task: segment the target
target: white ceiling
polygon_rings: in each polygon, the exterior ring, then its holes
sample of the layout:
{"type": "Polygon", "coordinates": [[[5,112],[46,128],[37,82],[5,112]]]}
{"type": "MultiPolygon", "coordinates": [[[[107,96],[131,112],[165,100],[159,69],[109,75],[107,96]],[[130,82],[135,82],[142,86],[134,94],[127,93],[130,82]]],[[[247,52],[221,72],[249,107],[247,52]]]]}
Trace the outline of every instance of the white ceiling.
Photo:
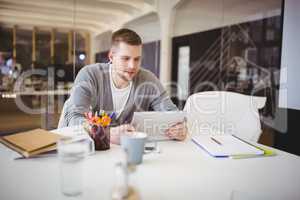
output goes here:
{"type": "Polygon", "coordinates": [[[41,28],[50,28],[71,29],[86,30],[96,34],[109,30],[115,29],[119,27],[123,24],[134,19],[154,11],[154,1],[148,0],[0,0],[0,23],[10,26],[15,25],[25,28],[31,28],[34,26],[41,28]]]}
{"type": "MultiPolygon", "coordinates": [[[[89,31],[94,34],[97,35],[106,31],[113,31],[123,26],[136,20],[140,21],[141,27],[144,28],[149,25],[144,20],[148,18],[142,17],[143,20],[137,20],[142,16],[156,12],[157,4],[160,1],[168,1],[166,0],[0,0],[0,24],[4,24],[9,26],[18,25],[19,27],[31,29],[34,26],[40,29],[58,28],[62,31],[72,29],[89,31]]],[[[198,31],[203,29],[207,29],[219,26],[219,21],[230,21],[234,22],[245,15],[249,16],[258,13],[265,13],[266,10],[272,10],[281,6],[281,0],[180,0],[176,10],[176,24],[175,35],[185,34],[189,33],[189,26],[196,27],[191,31],[198,31]],[[224,16],[222,20],[222,11],[224,16]]],[[[145,31],[152,33],[149,28],[145,31]]],[[[177,0],[168,0],[172,2],[177,0]]],[[[155,21],[159,21],[157,17],[155,21]]],[[[155,26],[159,25],[156,22],[155,26]]]]}

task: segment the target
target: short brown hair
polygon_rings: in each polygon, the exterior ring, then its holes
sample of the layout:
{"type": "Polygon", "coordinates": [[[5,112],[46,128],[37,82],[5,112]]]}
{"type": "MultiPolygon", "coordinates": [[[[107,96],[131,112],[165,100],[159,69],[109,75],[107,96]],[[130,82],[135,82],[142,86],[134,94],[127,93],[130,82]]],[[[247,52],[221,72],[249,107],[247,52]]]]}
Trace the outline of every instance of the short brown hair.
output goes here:
{"type": "Polygon", "coordinates": [[[142,43],[142,41],[139,35],[135,32],[129,29],[123,28],[116,31],[112,34],[112,41],[111,39],[112,46],[118,45],[121,42],[128,43],[126,44],[133,45],[141,45],[142,43]]]}

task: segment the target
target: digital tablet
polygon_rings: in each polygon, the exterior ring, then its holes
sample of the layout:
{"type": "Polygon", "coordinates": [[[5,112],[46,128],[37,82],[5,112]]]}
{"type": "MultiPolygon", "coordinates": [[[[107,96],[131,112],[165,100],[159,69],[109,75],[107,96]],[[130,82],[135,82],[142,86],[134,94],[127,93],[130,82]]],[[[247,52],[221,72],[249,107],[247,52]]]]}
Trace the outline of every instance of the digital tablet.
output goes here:
{"type": "Polygon", "coordinates": [[[183,122],[185,120],[186,116],[186,112],[182,111],[152,111],[148,112],[134,112],[134,115],[131,123],[135,128],[138,132],[139,131],[147,133],[148,139],[149,140],[168,140],[169,138],[165,135],[165,131],[170,127],[175,124],[179,122],[183,122]]]}

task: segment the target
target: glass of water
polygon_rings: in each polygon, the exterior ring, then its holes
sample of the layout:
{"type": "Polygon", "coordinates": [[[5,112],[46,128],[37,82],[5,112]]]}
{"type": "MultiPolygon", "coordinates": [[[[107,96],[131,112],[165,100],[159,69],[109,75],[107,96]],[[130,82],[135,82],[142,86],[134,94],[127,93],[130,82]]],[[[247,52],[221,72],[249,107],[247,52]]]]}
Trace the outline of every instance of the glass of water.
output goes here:
{"type": "Polygon", "coordinates": [[[71,138],[61,138],[57,143],[58,156],[59,160],[60,170],[60,175],[61,189],[63,194],[67,196],[77,196],[83,194],[83,179],[84,163],[85,159],[90,153],[94,151],[94,147],[89,137],[85,136],[79,136],[71,138]]]}

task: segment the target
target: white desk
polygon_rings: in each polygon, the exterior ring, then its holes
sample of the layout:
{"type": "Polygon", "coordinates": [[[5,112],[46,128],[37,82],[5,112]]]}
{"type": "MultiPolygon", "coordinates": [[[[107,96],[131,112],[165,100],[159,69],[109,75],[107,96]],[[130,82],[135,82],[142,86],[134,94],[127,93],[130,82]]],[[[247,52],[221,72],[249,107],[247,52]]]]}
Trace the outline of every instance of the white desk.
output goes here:
{"type": "MultiPolygon", "coordinates": [[[[159,199],[179,199],[228,200],[238,196],[243,197],[233,199],[260,199],[300,200],[300,157],[277,150],[278,155],[274,157],[256,158],[238,160],[234,160],[229,158],[212,158],[189,140],[185,142],[161,142],[159,145],[163,151],[159,154],[149,154],[144,156],[144,162],[138,166],[137,171],[130,177],[132,181],[138,189],[142,199],[156,200],[159,199]]],[[[63,196],[60,192],[58,159],[55,157],[23,160],[14,160],[12,159],[16,154],[0,144],[0,200],[7,200],[27,199],[34,200],[44,200],[71,199],[63,196]]],[[[97,200],[102,199],[110,199],[111,191],[114,179],[114,164],[118,161],[121,154],[121,150],[119,146],[112,145],[110,150],[97,153],[87,159],[87,169],[85,172],[85,180],[89,182],[86,184],[83,196],[77,199],[97,200]]],[[[65,129],[61,132],[68,134],[69,129],[65,129]]]]}

